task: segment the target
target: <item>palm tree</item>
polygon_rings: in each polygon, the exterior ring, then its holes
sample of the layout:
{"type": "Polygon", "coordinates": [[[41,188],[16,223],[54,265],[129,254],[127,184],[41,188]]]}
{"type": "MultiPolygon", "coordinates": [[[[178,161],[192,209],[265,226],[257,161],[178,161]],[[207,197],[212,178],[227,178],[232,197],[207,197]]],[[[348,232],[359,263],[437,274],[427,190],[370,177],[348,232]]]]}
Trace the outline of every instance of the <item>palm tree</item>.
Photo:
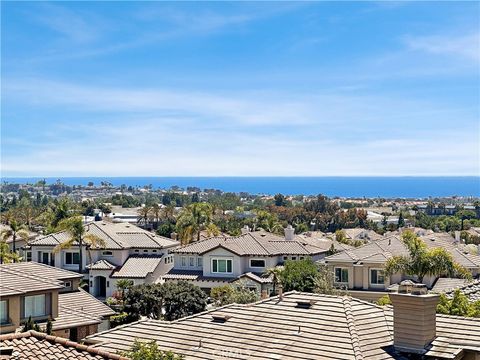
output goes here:
{"type": "Polygon", "coordinates": [[[385,267],[385,273],[390,276],[395,273],[401,273],[412,276],[416,276],[419,282],[423,282],[424,277],[428,275],[437,277],[442,275],[446,275],[452,277],[471,278],[471,274],[464,268],[453,260],[452,256],[443,248],[436,248],[428,249],[424,242],[413,233],[409,231],[405,231],[402,236],[403,241],[409,252],[409,256],[400,255],[394,256],[387,261],[385,267]]]}
{"type": "Polygon", "coordinates": [[[28,242],[29,237],[29,233],[25,226],[21,224],[18,224],[16,220],[12,219],[9,223],[9,229],[5,229],[0,232],[0,240],[6,242],[12,236],[12,252],[15,253],[16,251],[16,242],[17,236],[26,242],[28,242]]]}
{"type": "Polygon", "coordinates": [[[22,258],[15,252],[11,252],[8,244],[4,241],[0,241],[0,264],[3,264],[15,262],[19,262],[22,258]]]}
{"type": "Polygon", "coordinates": [[[142,223],[145,225],[147,225],[149,221],[151,209],[152,208],[148,206],[144,206],[138,210],[138,216],[137,221],[140,225],[142,223]]]}
{"type": "Polygon", "coordinates": [[[65,231],[69,234],[69,238],[55,247],[53,252],[56,253],[63,249],[68,249],[76,245],[79,247],[79,273],[83,273],[83,247],[85,246],[89,254],[90,262],[91,260],[90,248],[105,248],[105,241],[97,236],[87,232],[83,224],[81,215],[73,217],[62,220],[59,224],[58,230],[65,231]]]}
{"type": "Polygon", "coordinates": [[[201,230],[206,230],[208,235],[218,235],[220,232],[217,226],[212,221],[213,212],[211,204],[205,203],[194,203],[183,209],[178,218],[176,226],[181,239],[182,243],[186,244],[193,240],[195,236],[197,241],[200,241],[201,230]]]}
{"type": "Polygon", "coordinates": [[[265,276],[272,276],[273,290],[273,295],[277,294],[276,293],[276,288],[279,283],[280,275],[283,270],[281,267],[273,267],[266,269],[264,273],[265,276]]]}
{"type": "Polygon", "coordinates": [[[126,290],[133,286],[133,280],[129,279],[120,279],[116,282],[116,286],[117,288],[120,292],[122,301],[124,300],[124,295],[126,290]]]}

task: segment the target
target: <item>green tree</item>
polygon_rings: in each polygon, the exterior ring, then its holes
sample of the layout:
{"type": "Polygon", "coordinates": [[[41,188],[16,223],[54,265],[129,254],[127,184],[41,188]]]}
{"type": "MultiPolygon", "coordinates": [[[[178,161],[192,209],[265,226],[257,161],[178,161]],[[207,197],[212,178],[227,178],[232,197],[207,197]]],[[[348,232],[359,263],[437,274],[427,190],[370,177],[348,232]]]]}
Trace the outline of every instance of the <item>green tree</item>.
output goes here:
{"type": "Polygon", "coordinates": [[[281,272],[284,270],[280,267],[269,267],[271,268],[267,268],[264,273],[265,276],[271,276],[272,278],[273,289],[272,290],[273,295],[276,295],[276,291],[278,284],[279,286],[281,272]]]}
{"type": "Polygon", "coordinates": [[[419,282],[423,282],[424,277],[428,275],[437,277],[443,275],[454,277],[471,278],[470,274],[466,269],[455,263],[451,255],[444,248],[434,248],[428,249],[423,241],[410,231],[405,231],[402,235],[403,241],[409,252],[409,256],[398,255],[391,258],[386,262],[385,269],[385,273],[390,276],[396,273],[401,273],[412,276],[416,276],[419,282]]]}
{"type": "Polygon", "coordinates": [[[164,318],[169,321],[192,315],[204,311],[206,308],[207,302],[206,304],[207,297],[205,293],[197,286],[185,281],[181,281],[177,282],[167,282],[163,284],[163,304],[165,313],[164,318]]]}
{"type": "Polygon", "coordinates": [[[340,243],[347,244],[350,242],[348,240],[346,234],[344,230],[338,230],[336,231],[335,232],[335,240],[340,243]]]}
{"type": "Polygon", "coordinates": [[[25,323],[23,327],[22,332],[26,332],[32,330],[39,332],[41,332],[41,330],[38,324],[37,324],[33,321],[31,316],[30,315],[28,319],[25,323]]]}
{"type": "Polygon", "coordinates": [[[15,253],[16,251],[16,243],[17,237],[28,243],[29,237],[29,233],[25,226],[21,224],[18,224],[16,220],[12,219],[9,223],[9,228],[5,229],[0,232],[0,241],[6,242],[12,236],[12,252],[15,253]]]}
{"type": "Polygon", "coordinates": [[[217,226],[213,222],[213,210],[212,205],[203,202],[201,203],[194,203],[183,209],[178,218],[176,225],[177,231],[183,244],[187,244],[195,238],[198,242],[200,239],[200,235],[202,230],[206,231],[208,235],[218,235],[220,232],[217,226]]]}
{"type": "Polygon", "coordinates": [[[400,228],[401,228],[405,226],[405,223],[402,212],[400,212],[397,225],[399,229],[400,228]]]}
{"type": "Polygon", "coordinates": [[[392,303],[389,296],[388,295],[384,295],[376,301],[376,304],[380,306],[391,305],[392,303]]]}
{"type": "Polygon", "coordinates": [[[0,264],[5,264],[14,262],[18,262],[22,259],[21,258],[16,252],[14,253],[10,251],[10,248],[8,244],[4,241],[0,241],[0,264]]]}
{"type": "Polygon", "coordinates": [[[159,348],[157,343],[153,340],[149,342],[143,342],[137,339],[136,338],[129,351],[121,352],[121,355],[129,359],[134,360],[181,360],[185,358],[181,355],[177,355],[170,351],[164,351],[159,348]]]}
{"type": "Polygon", "coordinates": [[[286,206],[287,204],[287,202],[285,196],[279,193],[274,196],[275,206],[286,206]]]}
{"type": "Polygon", "coordinates": [[[333,271],[326,265],[317,265],[317,273],[314,279],[314,292],[317,293],[331,295],[343,295],[347,294],[346,289],[337,288],[334,284],[334,280],[335,280],[333,271]]]}
{"type": "Polygon", "coordinates": [[[53,326],[52,322],[50,318],[48,318],[45,329],[45,333],[48,335],[52,335],[53,333],[53,326]]]}
{"type": "Polygon", "coordinates": [[[448,299],[445,294],[441,294],[437,308],[437,313],[460,316],[473,317],[480,317],[480,300],[474,302],[470,302],[467,296],[458,289],[454,290],[453,299],[448,299]]]}
{"type": "Polygon", "coordinates": [[[310,258],[305,260],[291,261],[286,261],[283,271],[279,274],[279,279],[285,291],[290,291],[294,290],[304,292],[313,292],[316,286],[315,281],[318,275],[318,269],[314,262],[310,258]]]}
{"type": "Polygon", "coordinates": [[[233,285],[231,284],[213,288],[210,295],[215,302],[217,306],[221,306],[233,303],[242,304],[246,304],[255,302],[259,300],[258,294],[254,291],[246,287],[243,283],[233,285]]]}
{"type": "Polygon", "coordinates": [[[117,279],[116,286],[117,288],[120,292],[122,300],[124,299],[125,293],[125,292],[131,288],[134,284],[133,280],[129,279],[119,279],[118,281],[117,279]]]}
{"type": "Polygon", "coordinates": [[[83,250],[85,246],[88,250],[92,248],[105,248],[105,241],[97,236],[92,234],[87,233],[80,216],[75,216],[73,217],[61,220],[57,228],[58,231],[65,231],[69,235],[67,239],[55,247],[53,252],[57,254],[60,250],[72,248],[73,246],[77,245],[79,249],[79,273],[83,273],[83,250]]]}

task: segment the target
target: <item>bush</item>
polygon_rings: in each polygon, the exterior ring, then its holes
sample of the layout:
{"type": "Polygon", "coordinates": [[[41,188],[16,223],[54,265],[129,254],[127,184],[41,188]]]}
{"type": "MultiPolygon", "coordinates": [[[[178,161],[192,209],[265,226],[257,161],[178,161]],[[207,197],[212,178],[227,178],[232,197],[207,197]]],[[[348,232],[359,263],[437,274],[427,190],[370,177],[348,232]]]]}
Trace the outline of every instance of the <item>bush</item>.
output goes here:
{"type": "Polygon", "coordinates": [[[236,285],[226,285],[218,287],[212,289],[210,296],[215,302],[217,306],[221,306],[233,303],[241,304],[245,304],[252,303],[259,300],[258,294],[254,291],[248,288],[244,284],[240,284],[236,285]]]}
{"type": "Polygon", "coordinates": [[[185,358],[181,355],[177,355],[170,351],[164,351],[160,349],[155,341],[153,340],[149,342],[142,342],[137,339],[136,338],[130,350],[121,353],[121,355],[128,358],[132,360],[180,360],[185,358]]]}
{"type": "Polygon", "coordinates": [[[314,262],[310,259],[305,260],[291,261],[286,261],[283,271],[279,275],[279,280],[283,287],[284,291],[290,291],[294,290],[304,292],[313,292],[316,287],[316,279],[318,275],[318,269],[314,262]]]}
{"type": "Polygon", "coordinates": [[[376,303],[381,306],[389,305],[393,304],[392,303],[389,296],[387,295],[385,295],[378,299],[376,303]]]}

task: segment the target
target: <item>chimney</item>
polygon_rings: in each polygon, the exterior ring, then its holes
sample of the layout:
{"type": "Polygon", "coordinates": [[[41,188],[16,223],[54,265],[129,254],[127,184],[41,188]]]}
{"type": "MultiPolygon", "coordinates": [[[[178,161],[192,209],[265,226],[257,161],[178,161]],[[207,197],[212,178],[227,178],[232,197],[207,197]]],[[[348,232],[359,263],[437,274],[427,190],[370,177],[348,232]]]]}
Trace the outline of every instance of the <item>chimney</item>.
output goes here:
{"type": "Polygon", "coordinates": [[[250,232],[250,229],[248,225],[246,225],[241,228],[241,233],[242,235],[246,234],[250,232]]]}
{"type": "Polygon", "coordinates": [[[454,232],[455,238],[455,242],[458,243],[460,242],[460,237],[461,233],[460,231],[456,231],[454,232]]]}
{"type": "Polygon", "coordinates": [[[278,283],[277,290],[279,301],[282,301],[283,299],[283,287],[280,283],[279,285],[278,283]]]}
{"type": "Polygon", "coordinates": [[[171,239],[176,240],[177,240],[177,233],[176,232],[172,232],[170,236],[171,236],[171,239]]]}
{"type": "Polygon", "coordinates": [[[286,240],[290,241],[294,239],[294,228],[290,225],[289,225],[284,229],[285,235],[285,240],[286,240]]]}
{"type": "Polygon", "coordinates": [[[261,292],[261,299],[263,300],[268,298],[268,293],[267,289],[262,289],[261,292]]]}
{"type": "Polygon", "coordinates": [[[397,293],[388,294],[393,305],[394,333],[394,347],[396,351],[401,352],[418,354],[422,354],[426,352],[429,345],[436,338],[436,308],[439,298],[439,294],[427,294],[427,289],[425,284],[416,284],[409,280],[401,281],[397,293]]]}

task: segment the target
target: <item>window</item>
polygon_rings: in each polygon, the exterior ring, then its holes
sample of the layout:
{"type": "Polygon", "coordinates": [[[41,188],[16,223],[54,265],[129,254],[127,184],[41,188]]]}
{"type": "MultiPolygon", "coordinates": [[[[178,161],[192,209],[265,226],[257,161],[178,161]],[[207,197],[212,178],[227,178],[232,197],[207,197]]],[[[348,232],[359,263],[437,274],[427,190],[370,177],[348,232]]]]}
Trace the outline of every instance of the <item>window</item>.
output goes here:
{"type": "Polygon", "coordinates": [[[265,260],[261,259],[251,259],[250,262],[250,267],[264,268],[265,266],[265,260]]]}
{"type": "Polygon", "coordinates": [[[305,259],[305,258],[303,256],[298,259],[303,260],[305,259]]]}
{"type": "Polygon", "coordinates": [[[295,261],[293,260],[296,260],[296,256],[292,256],[291,259],[291,260],[295,261]]]}
{"type": "Polygon", "coordinates": [[[144,249],[146,250],[143,250],[144,253],[148,253],[148,250],[144,249]]]}
{"type": "Polygon", "coordinates": [[[31,316],[32,318],[37,317],[42,317],[47,315],[47,298],[46,294],[39,294],[41,295],[28,296],[24,297],[23,318],[27,318],[31,316]]]}
{"type": "Polygon", "coordinates": [[[283,260],[286,261],[288,260],[288,256],[283,256],[283,260]]]}
{"type": "Polygon", "coordinates": [[[346,268],[335,268],[335,282],[338,283],[348,283],[348,269],[346,268]]]}
{"type": "Polygon", "coordinates": [[[65,288],[71,288],[72,284],[71,281],[65,281],[64,284],[65,288]]]}
{"type": "Polygon", "coordinates": [[[139,250],[137,249],[133,251],[136,253],[139,253],[139,250]]]}
{"type": "Polygon", "coordinates": [[[203,261],[202,257],[197,257],[197,267],[202,267],[203,265],[203,261]]]}
{"type": "Polygon", "coordinates": [[[153,253],[157,253],[157,250],[155,249],[152,250],[153,253]]]}
{"type": "Polygon", "coordinates": [[[102,256],[113,256],[113,252],[111,251],[102,251],[102,256]]]}
{"type": "Polygon", "coordinates": [[[194,257],[190,257],[189,260],[189,266],[191,267],[195,266],[195,259],[194,257]]]}
{"type": "Polygon", "coordinates": [[[385,281],[384,272],[383,270],[379,269],[370,269],[370,283],[373,285],[383,285],[385,281]]]}
{"type": "Polygon", "coordinates": [[[67,252],[65,254],[65,264],[68,265],[74,265],[74,264],[78,265],[80,261],[79,260],[79,253],[67,252]]]}
{"type": "Polygon", "coordinates": [[[7,300],[4,300],[0,301],[0,324],[5,324],[9,322],[8,309],[8,304],[7,300]]]}
{"type": "Polygon", "coordinates": [[[25,261],[30,262],[32,261],[32,251],[26,251],[26,254],[25,261]]]}
{"type": "Polygon", "coordinates": [[[232,273],[232,260],[230,259],[212,259],[212,272],[215,273],[232,273]]]}
{"type": "Polygon", "coordinates": [[[186,267],[186,257],[181,257],[181,265],[182,267],[186,267]]]}
{"type": "Polygon", "coordinates": [[[39,251],[38,254],[38,259],[41,263],[52,266],[55,266],[54,256],[50,253],[49,252],[45,252],[39,251]]]}

